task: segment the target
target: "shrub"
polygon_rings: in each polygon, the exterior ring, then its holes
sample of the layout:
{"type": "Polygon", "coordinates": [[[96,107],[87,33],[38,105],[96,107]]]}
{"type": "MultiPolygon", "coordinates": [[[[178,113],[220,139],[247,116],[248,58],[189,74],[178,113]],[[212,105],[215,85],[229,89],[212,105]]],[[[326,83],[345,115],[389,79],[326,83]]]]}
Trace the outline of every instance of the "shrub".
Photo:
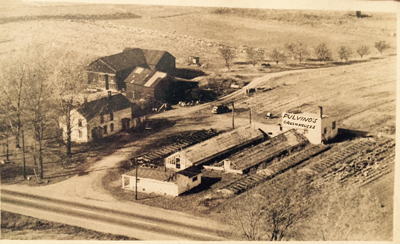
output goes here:
{"type": "Polygon", "coordinates": [[[230,70],[231,64],[233,60],[236,56],[234,52],[234,49],[228,46],[223,46],[219,48],[219,51],[221,55],[225,62],[225,66],[230,70]]]}
{"type": "Polygon", "coordinates": [[[382,56],[383,51],[389,48],[390,48],[390,44],[389,44],[384,41],[378,41],[380,42],[376,42],[374,46],[380,53],[382,56]]]}
{"type": "Polygon", "coordinates": [[[271,59],[276,62],[277,65],[280,61],[284,61],[286,60],[286,56],[283,51],[280,51],[276,48],[275,48],[271,51],[270,55],[270,59],[271,59]]]}
{"type": "Polygon", "coordinates": [[[288,52],[290,56],[291,56],[293,60],[298,60],[300,64],[309,54],[308,50],[306,46],[306,45],[301,42],[296,42],[298,43],[287,43],[285,44],[285,48],[288,52]]]}
{"type": "Polygon", "coordinates": [[[323,42],[314,48],[314,51],[316,56],[319,61],[328,61],[332,60],[332,54],[331,50],[330,50],[325,42],[323,42]]]}
{"type": "Polygon", "coordinates": [[[370,50],[368,46],[364,45],[360,46],[357,50],[358,55],[359,54],[362,59],[364,55],[368,55],[370,52],[370,50]]]}
{"type": "Polygon", "coordinates": [[[340,57],[341,61],[345,60],[347,62],[349,57],[350,57],[353,52],[351,48],[344,46],[340,46],[338,49],[339,59],[340,57]]]}

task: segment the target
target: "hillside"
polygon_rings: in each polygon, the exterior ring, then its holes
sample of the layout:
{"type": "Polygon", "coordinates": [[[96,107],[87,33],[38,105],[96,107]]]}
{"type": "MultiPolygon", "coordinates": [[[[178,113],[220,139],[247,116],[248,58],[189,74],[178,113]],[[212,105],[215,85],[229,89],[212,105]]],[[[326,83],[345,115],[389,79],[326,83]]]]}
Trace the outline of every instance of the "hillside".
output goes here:
{"type": "Polygon", "coordinates": [[[186,7],[119,5],[56,4],[42,4],[25,3],[19,5],[4,7],[1,12],[0,20],[5,20],[10,17],[17,18],[14,22],[0,24],[0,29],[3,33],[0,45],[3,58],[13,51],[23,48],[31,48],[37,45],[48,46],[62,50],[73,50],[92,60],[97,57],[121,51],[124,47],[135,47],[161,49],[165,49],[177,57],[177,65],[186,64],[188,55],[200,56],[202,63],[207,63],[209,68],[216,67],[223,67],[223,63],[217,51],[219,44],[226,43],[236,46],[239,53],[239,59],[244,57],[243,46],[251,46],[264,48],[268,54],[274,47],[281,48],[287,42],[298,40],[306,44],[312,53],[312,47],[322,42],[327,42],[333,51],[336,60],[336,48],[341,45],[345,45],[355,49],[362,44],[369,45],[371,49],[371,56],[377,55],[377,51],[373,48],[373,44],[377,41],[383,40],[390,43],[393,48],[385,53],[395,53],[396,39],[393,35],[396,29],[395,14],[379,13],[373,13],[370,17],[359,19],[347,12],[317,11],[297,11],[295,16],[289,11],[265,10],[258,10],[254,18],[254,10],[223,14],[219,14],[218,9],[186,7]],[[120,13],[130,14],[139,18],[116,19],[120,13]],[[35,16],[39,19],[26,21],[25,16],[35,16]]]}

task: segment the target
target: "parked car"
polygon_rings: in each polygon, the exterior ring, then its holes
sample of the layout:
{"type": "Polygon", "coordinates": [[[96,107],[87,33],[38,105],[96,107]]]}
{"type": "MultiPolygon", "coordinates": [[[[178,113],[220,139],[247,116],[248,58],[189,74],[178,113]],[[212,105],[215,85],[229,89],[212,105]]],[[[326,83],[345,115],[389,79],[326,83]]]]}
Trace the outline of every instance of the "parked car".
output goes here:
{"type": "Polygon", "coordinates": [[[216,114],[220,114],[225,113],[230,111],[230,109],[225,105],[221,105],[217,106],[214,106],[212,109],[212,113],[216,114]]]}

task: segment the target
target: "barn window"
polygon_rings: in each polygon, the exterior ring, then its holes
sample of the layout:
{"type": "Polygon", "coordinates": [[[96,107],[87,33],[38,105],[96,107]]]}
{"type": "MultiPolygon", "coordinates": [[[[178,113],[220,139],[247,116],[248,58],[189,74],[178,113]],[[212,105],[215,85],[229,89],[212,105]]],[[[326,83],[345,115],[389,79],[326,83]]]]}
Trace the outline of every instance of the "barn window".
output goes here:
{"type": "Polygon", "coordinates": [[[106,124],[103,128],[103,133],[106,134],[107,134],[107,126],[106,124]]]}
{"type": "Polygon", "coordinates": [[[78,121],[78,126],[81,127],[82,127],[82,120],[80,118],[78,121]]]}
{"type": "Polygon", "coordinates": [[[324,130],[324,134],[328,133],[327,132],[327,128],[325,126],[324,130]]]}
{"type": "Polygon", "coordinates": [[[180,169],[180,164],[177,163],[176,166],[177,169],[180,169]]]}
{"type": "Polygon", "coordinates": [[[110,116],[110,121],[113,121],[113,113],[111,111],[110,116]]]}
{"type": "Polygon", "coordinates": [[[110,132],[113,132],[114,130],[114,124],[112,122],[110,125],[110,132]]]}
{"type": "Polygon", "coordinates": [[[176,163],[180,163],[180,158],[176,158],[175,161],[176,163]]]}
{"type": "Polygon", "coordinates": [[[336,127],[336,121],[332,122],[332,129],[333,131],[336,127]]]}
{"type": "Polygon", "coordinates": [[[192,183],[193,182],[197,181],[197,176],[196,176],[192,179],[192,183]]]}
{"type": "Polygon", "coordinates": [[[100,123],[104,123],[104,115],[101,115],[100,118],[100,123]]]}

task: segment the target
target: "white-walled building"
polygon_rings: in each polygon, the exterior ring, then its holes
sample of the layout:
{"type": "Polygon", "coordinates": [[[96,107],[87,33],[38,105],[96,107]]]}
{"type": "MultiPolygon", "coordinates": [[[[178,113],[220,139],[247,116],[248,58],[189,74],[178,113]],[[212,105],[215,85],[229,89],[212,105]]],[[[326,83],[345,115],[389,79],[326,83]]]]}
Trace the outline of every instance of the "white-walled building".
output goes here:
{"type": "MultiPolygon", "coordinates": [[[[138,192],[151,193],[166,195],[177,196],[201,184],[201,171],[194,167],[190,167],[180,171],[176,172],[170,170],[165,172],[164,169],[152,169],[139,167],[138,170],[137,184],[137,188],[138,192]]],[[[136,177],[136,170],[131,171],[122,175],[122,185],[123,189],[133,190],[134,191],[136,187],[135,183],[136,177]]]]}
{"type": "Polygon", "coordinates": [[[282,115],[282,130],[296,129],[298,133],[303,134],[311,143],[315,144],[319,144],[325,141],[327,141],[333,138],[337,135],[338,131],[337,122],[337,118],[323,115],[322,107],[319,107],[319,110],[317,114],[307,113],[301,113],[297,114],[284,112],[282,115]]]}
{"type": "MultiPolygon", "coordinates": [[[[71,141],[79,143],[87,142],[109,136],[121,131],[137,127],[145,121],[146,117],[143,112],[138,111],[132,111],[133,105],[126,97],[121,94],[112,95],[109,92],[108,96],[85,103],[75,109],[71,110],[70,127],[71,125],[71,141]]],[[[63,138],[66,139],[67,128],[65,116],[60,119],[60,127],[63,131],[63,138]]]]}
{"type": "Polygon", "coordinates": [[[193,165],[199,165],[216,159],[220,157],[244,148],[251,145],[255,145],[263,141],[266,136],[266,134],[259,129],[257,129],[250,125],[248,125],[223,133],[219,135],[175,153],[167,157],[164,161],[165,167],[177,170],[184,169],[193,165]]]}

